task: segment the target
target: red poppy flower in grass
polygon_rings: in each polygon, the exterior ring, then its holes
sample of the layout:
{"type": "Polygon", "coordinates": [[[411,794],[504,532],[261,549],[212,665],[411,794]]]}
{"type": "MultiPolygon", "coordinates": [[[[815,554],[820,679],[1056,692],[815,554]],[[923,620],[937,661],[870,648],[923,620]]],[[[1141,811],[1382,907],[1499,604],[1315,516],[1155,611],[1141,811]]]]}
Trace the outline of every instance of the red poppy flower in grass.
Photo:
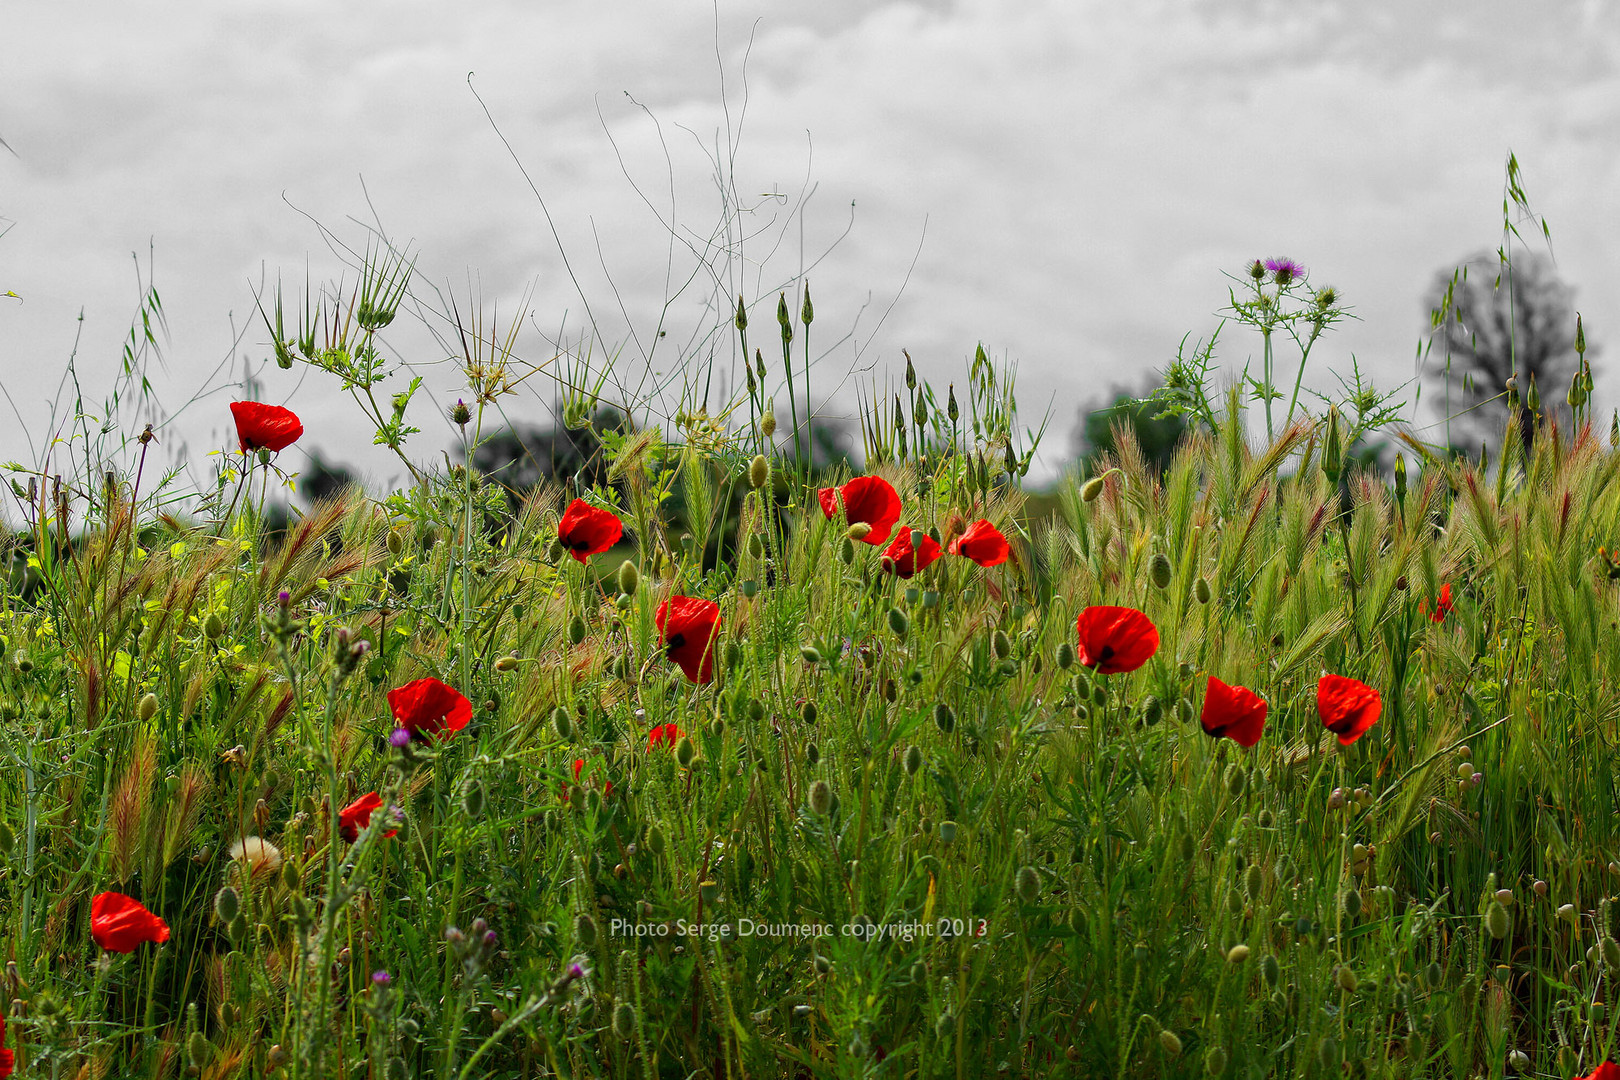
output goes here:
{"type": "Polygon", "coordinates": [[[818,500],[826,517],[832,519],[836,514],[841,500],[848,524],[864,523],[871,529],[862,540],[874,546],[880,545],[888,539],[901,514],[901,503],[899,495],[887,481],[875,476],[863,476],[851,480],[840,488],[824,488],[819,490],[818,500]]]}
{"type": "Polygon", "coordinates": [[[252,450],[265,449],[278,453],[303,435],[303,427],[297,416],[287,408],[255,402],[239,402],[229,403],[237,429],[240,452],[245,454],[252,450]]]}
{"type": "Polygon", "coordinates": [[[1454,603],[1451,597],[1451,583],[1445,583],[1435,599],[1432,612],[1426,599],[1421,606],[1432,622],[1438,624],[1442,623],[1454,608],[1454,603]]]}
{"type": "Polygon", "coordinates": [[[1620,1080],[1620,1066],[1610,1061],[1606,1060],[1585,1077],[1578,1077],[1573,1080],[1620,1080]]]}
{"type": "Polygon", "coordinates": [[[5,1022],[3,1014],[0,1014],[0,1080],[4,1080],[12,1075],[14,1070],[14,1051],[4,1048],[5,1036],[5,1022]]]}
{"type": "MultiPolygon", "coordinates": [[[[382,800],[375,790],[361,797],[341,810],[339,816],[341,833],[346,842],[353,843],[357,840],[360,831],[368,826],[373,812],[383,806],[382,800]]],[[[397,830],[390,830],[384,833],[384,838],[391,838],[397,835],[397,830]]]]}
{"type": "Polygon", "coordinates": [[[166,923],[133,898],[116,892],[99,893],[92,899],[91,918],[91,933],[98,946],[107,951],[122,953],[132,952],[143,942],[159,943],[170,939],[170,929],[166,923]]]}
{"type": "Polygon", "coordinates": [[[466,727],[472,716],[472,705],[465,696],[435,678],[426,677],[391,690],[387,694],[388,702],[399,726],[409,731],[413,739],[422,740],[435,737],[445,732],[454,733],[466,727]]]}
{"type": "Polygon", "coordinates": [[[1254,747],[1263,734],[1268,709],[1267,702],[1248,688],[1229,685],[1212,675],[1208,681],[1201,716],[1201,724],[1206,734],[1216,738],[1227,737],[1245,748],[1254,747]]]}
{"type": "Polygon", "coordinates": [[[1343,746],[1352,744],[1375,725],[1381,713],[1381,697],[1376,690],[1357,680],[1334,674],[1322,676],[1318,684],[1317,705],[1324,726],[1335,733],[1343,746]]]}
{"type": "Polygon", "coordinates": [[[672,722],[653,727],[649,734],[648,746],[649,751],[661,745],[672,749],[681,738],[682,734],[677,724],[672,722]]]}
{"type": "Polygon", "coordinates": [[[952,553],[967,557],[982,567],[993,567],[1006,561],[1010,555],[1010,547],[1005,536],[987,520],[982,519],[969,526],[964,534],[951,542],[948,549],[952,553]]]}
{"type": "Polygon", "coordinates": [[[656,622],[667,656],[679,666],[691,682],[705,684],[712,680],[720,617],[718,605],[712,601],[677,595],[662,603],[656,613],[656,622]]]}
{"type": "Polygon", "coordinates": [[[584,759],[575,759],[572,766],[573,774],[575,782],[578,783],[582,772],[586,763],[584,759]]]}
{"type": "Polygon", "coordinates": [[[1133,608],[1112,606],[1090,606],[1083,611],[1077,621],[1079,662],[1084,666],[1094,668],[1101,674],[1127,673],[1139,668],[1156,653],[1160,640],[1157,628],[1145,614],[1133,608]]]}
{"type": "Polygon", "coordinates": [[[568,506],[559,524],[558,539],[570,552],[577,561],[585,563],[590,556],[607,551],[619,541],[623,533],[622,521],[610,512],[593,506],[581,499],[576,498],[568,506]]]}
{"type": "Polygon", "coordinates": [[[922,534],[922,542],[919,548],[913,549],[911,529],[902,527],[884,553],[884,567],[903,579],[909,579],[917,572],[924,569],[942,556],[942,550],[938,542],[926,534],[922,534]]]}

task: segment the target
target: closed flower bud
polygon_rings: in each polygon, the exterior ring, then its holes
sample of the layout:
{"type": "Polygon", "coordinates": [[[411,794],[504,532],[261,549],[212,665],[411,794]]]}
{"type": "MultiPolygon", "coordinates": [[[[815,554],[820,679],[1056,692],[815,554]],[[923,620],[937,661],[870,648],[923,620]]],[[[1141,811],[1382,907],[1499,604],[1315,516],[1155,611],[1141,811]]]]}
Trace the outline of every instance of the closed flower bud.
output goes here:
{"type": "Polygon", "coordinates": [[[1228,1063],[1228,1056],[1224,1048],[1217,1046],[1212,1046],[1205,1052],[1205,1064],[1206,1072],[1209,1076],[1218,1077],[1225,1073],[1228,1063]]]}
{"type": "Polygon", "coordinates": [[[1027,904],[1032,903],[1038,898],[1041,890],[1041,884],[1038,871],[1032,866],[1022,866],[1015,875],[1015,888],[1018,898],[1027,904]]]}
{"type": "Polygon", "coordinates": [[[904,757],[904,769],[908,775],[915,775],[921,768],[923,764],[923,754],[919,746],[911,745],[907,750],[904,757]]]}
{"type": "Polygon", "coordinates": [[[767,408],[760,421],[759,427],[762,435],[767,439],[771,438],[776,430],[777,424],[773,409],[767,408]]]}
{"type": "Polygon", "coordinates": [[[553,710],[552,719],[552,727],[558,738],[565,742],[572,741],[574,730],[571,714],[566,708],[559,706],[553,710]]]}
{"type": "Polygon", "coordinates": [[[814,766],[818,764],[821,759],[821,756],[818,745],[813,741],[806,744],[805,751],[805,757],[808,764],[814,766]]]}
{"type": "Polygon", "coordinates": [[[1280,964],[1275,956],[1269,955],[1262,960],[1260,967],[1261,973],[1266,983],[1274,988],[1280,983],[1280,964]]]}
{"type": "Polygon", "coordinates": [[[1346,892],[1343,899],[1343,910],[1347,916],[1353,918],[1359,915],[1363,907],[1362,897],[1357,889],[1351,889],[1346,892]]]}
{"type": "Polygon", "coordinates": [[[137,708],[138,719],[144,722],[152,719],[157,713],[159,706],[158,698],[152,693],[146,693],[139,701],[137,708]]]}
{"type": "Polygon", "coordinates": [[[909,630],[909,620],[905,613],[898,608],[891,607],[888,613],[887,620],[890,628],[897,637],[904,640],[909,630]]]}
{"type": "Polygon", "coordinates": [[[956,822],[947,820],[939,823],[939,837],[942,842],[946,844],[951,844],[955,841],[958,826],[956,822]]]}
{"type": "Polygon", "coordinates": [[[214,912],[221,922],[228,925],[235,920],[240,912],[240,897],[236,889],[230,886],[225,886],[219,890],[214,899],[214,912]]]}
{"type": "Polygon", "coordinates": [[[1251,953],[1250,947],[1246,944],[1239,943],[1233,946],[1228,950],[1226,958],[1229,963],[1236,964],[1244,963],[1249,957],[1251,953]]]}
{"type": "Polygon", "coordinates": [[[475,779],[468,783],[463,793],[462,802],[462,808],[469,819],[475,821],[481,819],[485,806],[485,793],[483,784],[475,779]]]}
{"type": "Polygon", "coordinates": [[[935,705],[934,714],[934,720],[941,733],[949,734],[954,730],[955,720],[954,712],[948,704],[941,702],[935,705]]]}
{"type": "Polygon", "coordinates": [[[1087,503],[1094,502],[1102,492],[1104,484],[1104,478],[1099,476],[1088,480],[1081,489],[1082,500],[1087,503]]]}
{"type": "Polygon", "coordinates": [[[194,1068],[200,1070],[211,1062],[213,1054],[213,1046],[202,1032],[194,1030],[186,1042],[186,1052],[189,1065],[194,1068]]]}
{"type": "Polygon", "coordinates": [[[634,596],[639,586],[639,571],[635,563],[629,560],[624,560],[618,570],[618,586],[621,593],[628,596],[634,596]]]}
{"type": "Polygon", "coordinates": [[[571,643],[576,646],[582,643],[586,636],[586,625],[583,618],[576,614],[569,623],[568,632],[568,637],[571,643]]]}
{"type": "Polygon", "coordinates": [[[747,543],[747,549],[749,554],[752,558],[759,559],[763,557],[765,553],[765,546],[761,536],[757,533],[753,533],[749,535],[747,543]]]}
{"type": "Polygon", "coordinates": [[[494,665],[496,671],[502,673],[507,673],[515,669],[518,663],[517,657],[510,655],[506,655],[497,659],[494,665]]]}
{"type": "Polygon", "coordinates": [[[1212,595],[1210,583],[1206,578],[1201,575],[1196,579],[1194,589],[1195,597],[1200,604],[1208,604],[1212,595]]]}
{"type": "Polygon", "coordinates": [[[1168,557],[1163,552],[1155,552],[1149,562],[1149,576],[1152,583],[1159,589],[1166,589],[1170,583],[1172,575],[1172,566],[1168,557]]]}
{"type": "Polygon", "coordinates": [[[1173,1058],[1179,1056],[1182,1051],[1182,1042],[1174,1032],[1168,1029],[1161,1029],[1158,1034],[1158,1041],[1161,1048],[1166,1055],[1173,1058]]]}
{"type": "Polygon", "coordinates": [[[1424,970],[1424,981],[1427,988],[1431,990],[1438,988],[1441,984],[1444,974],[1441,965],[1437,962],[1431,962],[1424,970]]]}
{"type": "Polygon", "coordinates": [[[992,638],[992,645],[995,656],[999,659],[1007,659],[1011,653],[1011,643],[1007,634],[1003,630],[997,629],[992,638]]]}
{"type": "Polygon", "coordinates": [[[1340,966],[1337,973],[1337,982],[1340,988],[1347,993],[1355,993],[1359,985],[1359,980],[1350,965],[1346,964],[1340,966]]]}
{"type": "Polygon", "coordinates": [[[573,924],[573,934],[576,941],[585,949],[593,948],[597,939],[597,926],[593,918],[589,913],[582,912],[575,916],[573,924]]]}
{"type": "Polygon", "coordinates": [[[0,857],[10,856],[15,846],[15,836],[10,827],[3,822],[0,822],[0,857]]]}
{"type": "Polygon", "coordinates": [[[1493,904],[1489,906],[1485,915],[1485,921],[1486,929],[1494,939],[1500,940],[1506,936],[1511,928],[1511,916],[1507,909],[1499,904],[1493,904]]]}
{"type": "Polygon", "coordinates": [[[1239,765],[1235,763],[1227,767],[1224,779],[1228,793],[1235,798],[1240,797],[1246,788],[1247,776],[1245,770],[1239,765]]]}
{"type": "Polygon", "coordinates": [[[822,658],[819,650],[813,646],[807,645],[801,647],[800,651],[801,657],[806,663],[813,665],[819,664],[822,658]]]}
{"type": "Polygon", "coordinates": [[[683,736],[677,745],[675,753],[677,763],[683,769],[689,769],[695,759],[695,747],[690,738],[683,736]]]}
{"type": "Polygon", "coordinates": [[[225,625],[221,616],[215,612],[210,612],[204,621],[204,632],[206,637],[211,640],[216,640],[224,634],[225,625]]]}
{"type": "Polygon", "coordinates": [[[1144,724],[1148,726],[1155,726],[1162,720],[1163,712],[1163,705],[1159,698],[1153,695],[1149,695],[1143,699],[1140,707],[1144,724]]]}
{"type": "Polygon", "coordinates": [[[1257,863],[1251,863],[1245,871],[1244,887],[1246,895],[1251,902],[1257,901],[1261,895],[1265,882],[1265,874],[1263,868],[1257,863]]]}
{"type": "Polygon", "coordinates": [[[815,702],[806,700],[800,708],[800,714],[802,722],[808,725],[814,725],[818,718],[818,708],[815,702]]]}
{"type": "Polygon", "coordinates": [[[757,454],[749,464],[748,477],[750,486],[756,490],[765,487],[770,479],[770,464],[767,458],[762,454],[757,454]]]}
{"type": "Polygon", "coordinates": [[[831,811],[832,793],[830,785],[825,780],[817,779],[810,787],[808,795],[808,803],[812,812],[820,817],[824,817],[831,811]]]}
{"type": "Polygon", "coordinates": [[[636,1023],[636,1015],[634,1007],[630,1002],[621,1001],[615,1007],[612,1014],[612,1029],[615,1036],[624,1041],[628,1041],[634,1036],[636,1023]]]}
{"type": "Polygon", "coordinates": [[[1567,903],[1560,906],[1555,913],[1557,917],[1574,925],[1578,920],[1578,915],[1574,904],[1567,903]]]}
{"type": "Polygon", "coordinates": [[[1074,646],[1065,640],[1059,644],[1056,650],[1055,656],[1059,669],[1066,670],[1071,667],[1075,659],[1074,646]]]}
{"type": "Polygon", "coordinates": [[[400,530],[391,530],[386,534],[385,543],[388,552],[397,557],[404,551],[404,536],[400,530]]]}
{"type": "Polygon", "coordinates": [[[1339,1073],[1341,1062],[1341,1056],[1339,1044],[1333,1036],[1328,1035],[1323,1037],[1317,1048],[1317,1057],[1319,1065],[1325,1072],[1335,1074],[1339,1073]]]}

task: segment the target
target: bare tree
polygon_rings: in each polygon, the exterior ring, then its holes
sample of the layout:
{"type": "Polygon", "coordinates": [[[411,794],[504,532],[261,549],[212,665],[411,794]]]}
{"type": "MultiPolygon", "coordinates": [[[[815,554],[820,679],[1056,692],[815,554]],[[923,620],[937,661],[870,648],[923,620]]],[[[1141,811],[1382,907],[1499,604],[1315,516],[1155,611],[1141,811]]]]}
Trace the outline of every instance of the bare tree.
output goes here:
{"type": "MultiPolygon", "coordinates": [[[[1520,253],[1504,264],[1495,251],[1473,254],[1454,269],[1438,273],[1425,299],[1431,314],[1431,342],[1423,373],[1437,399],[1435,408],[1449,417],[1452,444],[1498,443],[1511,412],[1508,379],[1514,376],[1519,400],[1526,400],[1533,378],[1543,413],[1565,420],[1570,415],[1565,396],[1578,366],[1574,290],[1561,280],[1550,257],[1535,252],[1520,253]]],[[[1526,445],[1533,437],[1535,420],[1527,408],[1519,418],[1526,445]]]]}

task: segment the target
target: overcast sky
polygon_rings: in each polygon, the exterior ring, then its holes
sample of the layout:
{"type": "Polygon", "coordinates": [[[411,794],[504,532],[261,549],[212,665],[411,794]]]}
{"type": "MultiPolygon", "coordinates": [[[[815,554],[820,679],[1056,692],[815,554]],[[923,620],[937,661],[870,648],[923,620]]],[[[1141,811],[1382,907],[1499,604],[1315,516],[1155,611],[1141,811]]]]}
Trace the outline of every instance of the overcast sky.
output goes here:
{"type": "MultiPolygon", "coordinates": [[[[709,317],[710,281],[680,284],[723,215],[712,154],[734,168],[743,254],[723,282],[755,303],[756,341],[774,340],[774,292],[806,265],[816,305],[814,392],[839,390],[828,409],[848,413],[856,386],[900,377],[906,348],[929,380],[962,383],[975,342],[1018,364],[1020,405],[1031,425],[1052,410],[1043,468],[1062,464],[1077,407],[1162,368],[1184,334],[1208,335],[1232,274],[1253,258],[1286,254],[1308,266],[1312,285],[1335,284],[1357,316],[1320,347],[1314,383],[1353,354],[1386,386],[1408,380],[1426,320],[1422,294],[1437,271],[1502,240],[1503,163],[1512,149],[1594,341],[1608,343],[1620,321],[1620,18],[1610,0],[1316,3],[1057,0],[784,4],[659,0],[523,3],[11,3],[0,17],[0,139],[0,278],[0,370],[18,415],[0,428],[0,456],[31,460],[48,435],[47,407],[77,337],[81,383],[97,397],[118,366],[149,253],[171,330],[155,389],[168,410],[211,390],[173,420],[161,445],[209,469],[206,451],[226,445],[231,384],[270,354],[252,299],[262,279],[302,294],[307,265],[318,283],[343,271],[322,232],[361,248],[373,223],[418,255],[418,291],[481,295],[490,320],[525,311],[518,355],[545,361],[560,326],[573,335],[594,315],[626,374],[657,340],[652,366],[668,375],[709,317]]],[[[329,375],[269,369],[257,393],[300,412],[308,432],[291,456],[318,449],[383,482],[398,473],[329,375]]],[[[401,316],[387,342],[426,379],[413,410],[416,458],[436,456],[452,443],[442,412],[465,383],[414,317],[401,316]]],[[[511,416],[544,423],[555,387],[539,376],[505,404],[511,416]]],[[[1240,366],[1258,345],[1232,333],[1220,357],[1240,366]]]]}

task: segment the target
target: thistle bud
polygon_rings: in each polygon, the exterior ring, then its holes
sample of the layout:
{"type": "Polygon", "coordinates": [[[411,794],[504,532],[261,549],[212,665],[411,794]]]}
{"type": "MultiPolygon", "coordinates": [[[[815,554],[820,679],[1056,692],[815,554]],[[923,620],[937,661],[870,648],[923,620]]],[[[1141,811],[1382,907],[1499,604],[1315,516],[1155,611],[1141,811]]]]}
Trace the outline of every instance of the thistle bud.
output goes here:
{"type": "Polygon", "coordinates": [[[1100,476],[1092,478],[1085,483],[1081,490],[1081,497],[1084,503],[1094,502],[1101,494],[1104,486],[1104,478],[1100,476]]]}
{"type": "Polygon", "coordinates": [[[619,589],[622,594],[629,596],[634,596],[639,586],[639,571],[634,562],[626,560],[621,563],[617,576],[619,589]]]}
{"type": "Polygon", "coordinates": [[[1154,586],[1163,590],[1169,586],[1172,576],[1172,566],[1168,557],[1163,552],[1156,552],[1151,558],[1149,564],[1149,577],[1154,586]]]}
{"type": "Polygon", "coordinates": [[[455,405],[450,408],[449,415],[451,421],[463,429],[471,420],[471,411],[462,399],[458,399],[455,405]]]}
{"type": "Polygon", "coordinates": [[[1038,871],[1032,866],[1022,866],[1015,874],[1015,888],[1018,898],[1026,904],[1033,903],[1039,896],[1041,889],[1041,884],[1038,871]]]}
{"type": "Polygon", "coordinates": [[[811,784],[808,795],[808,802],[810,810],[819,817],[826,817],[830,811],[832,798],[831,786],[824,779],[819,779],[811,784]]]}
{"type": "Polygon", "coordinates": [[[748,476],[750,485],[756,490],[764,487],[770,480],[770,465],[768,459],[762,454],[757,454],[750,463],[748,476]]]}
{"type": "Polygon", "coordinates": [[[904,769],[908,776],[915,775],[921,768],[923,764],[923,754],[920,748],[914,744],[907,748],[904,758],[904,769]]]}
{"type": "Polygon", "coordinates": [[[146,693],[139,701],[137,708],[137,717],[141,722],[150,721],[156,714],[159,707],[158,697],[153,693],[146,693]]]}

